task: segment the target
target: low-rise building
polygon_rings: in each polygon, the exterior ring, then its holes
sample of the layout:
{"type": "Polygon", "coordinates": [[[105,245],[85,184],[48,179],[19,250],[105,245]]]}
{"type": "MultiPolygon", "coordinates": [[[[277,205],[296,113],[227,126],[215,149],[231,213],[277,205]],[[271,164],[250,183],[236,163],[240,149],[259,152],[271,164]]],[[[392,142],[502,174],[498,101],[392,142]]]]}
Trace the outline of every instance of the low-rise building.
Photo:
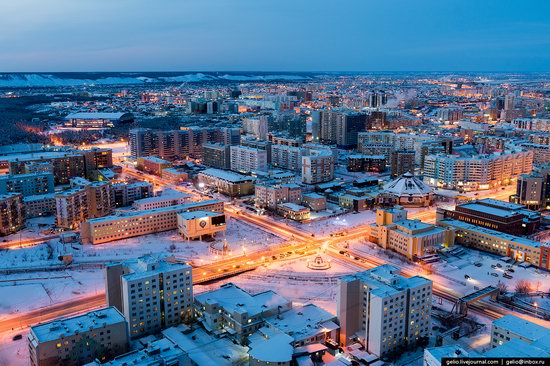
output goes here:
{"type": "Polygon", "coordinates": [[[377,197],[378,204],[385,206],[391,206],[398,205],[408,207],[426,207],[432,204],[434,196],[433,189],[424,183],[418,178],[411,173],[404,173],[403,175],[385,185],[377,197]]]}
{"type": "Polygon", "coordinates": [[[187,181],[189,177],[187,173],[176,168],[167,168],[162,170],[162,178],[170,182],[170,183],[177,184],[187,181]]]}
{"type": "Polygon", "coordinates": [[[241,343],[245,342],[247,337],[265,325],[265,319],[291,309],[292,303],[283,297],[272,291],[267,291],[252,295],[231,283],[228,283],[213,291],[205,292],[195,296],[195,316],[206,328],[217,334],[226,334],[241,343]]]}
{"type": "Polygon", "coordinates": [[[375,155],[355,154],[348,157],[347,166],[347,170],[351,172],[384,172],[386,169],[386,157],[383,155],[375,155]]]}
{"type": "Polygon", "coordinates": [[[280,215],[286,218],[296,221],[302,221],[310,219],[310,209],[301,205],[293,203],[287,202],[288,203],[277,204],[277,210],[280,215]]]}
{"type": "Polygon", "coordinates": [[[445,227],[452,227],[455,231],[455,242],[458,244],[512,258],[517,261],[522,262],[526,262],[543,269],[550,270],[550,245],[525,238],[507,234],[480,226],[473,225],[462,221],[449,219],[437,219],[437,225],[445,227]]]}
{"type": "Polygon", "coordinates": [[[147,182],[137,181],[139,182],[127,183],[118,183],[112,185],[114,193],[114,198],[116,207],[124,207],[130,205],[135,201],[141,199],[153,196],[153,187],[151,183],[147,182]]]}
{"type": "Polygon", "coordinates": [[[161,176],[163,170],[171,167],[173,165],[168,161],[155,156],[148,156],[146,157],[139,157],[137,160],[137,168],[146,172],[154,175],[161,176]]]}
{"type": "Polygon", "coordinates": [[[158,196],[145,198],[137,200],[133,202],[132,207],[137,210],[148,210],[167,207],[172,206],[184,204],[190,201],[191,195],[186,193],[170,189],[166,189],[162,194],[158,196]]]}
{"type": "Polygon", "coordinates": [[[200,172],[197,179],[199,185],[203,184],[208,187],[215,188],[218,192],[231,197],[239,197],[249,195],[254,193],[254,183],[256,179],[253,177],[247,176],[232,172],[211,168],[200,172]]]}
{"type": "Polygon", "coordinates": [[[491,329],[491,347],[494,348],[504,344],[514,339],[517,339],[527,343],[527,344],[531,344],[541,339],[550,337],[550,329],[523,319],[513,315],[506,315],[493,321],[491,329]]]}
{"type": "Polygon", "coordinates": [[[314,192],[310,192],[312,193],[307,193],[302,195],[302,203],[308,207],[313,211],[322,211],[326,209],[326,197],[314,192]]]}
{"type": "Polygon", "coordinates": [[[205,201],[196,202],[156,209],[136,212],[129,212],[119,215],[114,215],[88,220],[82,223],[80,231],[82,242],[90,244],[98,244],[138,236],[177,229],[177,214],[182,212],[199,211],[197,210],[220,212],[224,211],[223,202],[218,200],[207,200],[205,201]]]}
{"type": "Polygon", "coordinates": [[[226,231],[226,220],[225,213],[205,211],[194,211],[192,212],[185,212],[177,214],[178,228],[178,233],[186,239],[191,240],[198,238],[202,241],[204,236],[209,237],[214,237],[216,233],[226,231]]]}
{"type": "Polygon", "coordinates": [[[41,324],[31,327],[28,337],[29,342],[30,366],[56,366],[60,365],[75,366],[82,365],[96,359],[106,361],[127,351],[129,345],[129,341],[126,318],[114,307],[109,307],[77,316],[41,324]]]}

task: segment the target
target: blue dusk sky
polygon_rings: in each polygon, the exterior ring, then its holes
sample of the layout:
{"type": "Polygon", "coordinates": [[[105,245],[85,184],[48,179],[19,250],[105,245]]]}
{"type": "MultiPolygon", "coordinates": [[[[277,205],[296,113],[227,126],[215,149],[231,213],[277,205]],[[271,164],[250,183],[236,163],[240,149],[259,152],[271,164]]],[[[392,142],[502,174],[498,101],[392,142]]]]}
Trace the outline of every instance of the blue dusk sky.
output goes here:
{"type": "Polygon", "coordinates": [[[550,71],[550,1],[511,0],[272,0],[0,0],[0,72],[61,71],[476,71],[550,71]]]}

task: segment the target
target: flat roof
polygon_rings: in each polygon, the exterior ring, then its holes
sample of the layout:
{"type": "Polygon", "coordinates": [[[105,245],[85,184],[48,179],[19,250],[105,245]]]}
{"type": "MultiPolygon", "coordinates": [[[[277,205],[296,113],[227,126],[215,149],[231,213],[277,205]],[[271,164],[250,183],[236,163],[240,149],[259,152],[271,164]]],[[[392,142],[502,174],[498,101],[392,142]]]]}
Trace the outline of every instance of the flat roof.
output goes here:
{"type": "Polygon", "coordinates": [[[249,345],[251,349],[249,352],[250,356],[255,359],[266,362],[281,362],[285,363],[291,361],[292,359],[294,349],[291,344],[295,340],[290,336],[277,330],[266,327],[262,327],[256,332],[249,336],[249,345]]]}
{"type": "Polygon", "coordinates": [[[466,203],[459,206],[460,208],[464,208],[469,209],[475,211],[486,213],[488,214],[505,218],[514,216],[519,214],[516,212],[499,208],[488,206],[482,204],[474,203],[466,203]]]}
{"type": "Polygon", "coordinates": [[[297,340],[309,338],[323,331],[338,329],[340,327],[334,323],[336,316],[312,304],[308,304],[300,307],[297,307],[267,319],[268,323],[297,340]]]}
{"type": "Polygon", "coordinates": [[[501,239],[520,244],[530,246],[534,248],[538,248],[541,246],[541,242],[535,241],[525,238],[504,233],[483,227],[467,223],[462,221],[450,219],[446,219],[438,221],[438,225],[449,226],[469,231],[477,232],[481,233],[501,239]]]}
{"type": "Polygon", "coordinates": [[[75,334],[77,332],[85,332],[102,327],[106,324],[109,325],[126,322],[124,316],[114,307],[109,307],[100,310],[92,311],[82,315],[63,319],[58,319],[31,327],[31,331],[36,337],[39,342],[47,342],[56,340],[60,338],[75,334]]]}
{"type": "Polygon", "coordinates": [[[118,119],[125,115],[125,114],[129,114],[131,113],[123,112],[79,112],[75,113],[72,113],[66,116],[65,119],[118,119]]]}
{"type": "Polygon", "coordinates": [[[493,321],[493,325],[502,328],[506,329],[514,333],[519,335],[524,338],[534,341],[544,337],[550,337],[550,329],[544,327],[534,323],[528,321],[513,315],[508,314],[498,319],[493,321]]]}
{"type": "Polygon", "coordinates": [[[484,353],[484,357],[505,358],[520,358],[527,357],[546,358],[550,357],[550,351],[540,348],[535,345],[528,343],[519,339],[513,339],[484,353]]]}
{"type": "Polygon", "coordinates": [[[252,182],[256,180],[256,178],[244,175],[229,171],[213,168],[208,168],[198,173],[215,177],[234,183],[247,182],[252,182]]]}
{"type": "Polygon", "coordinates": [[[227,311],[234,312],[247,312],[250,317],[257,315],[268,309],[276,308],[280,305],[287,305],[290,301],[271,290],[252,295],[232,283],[228,283],[215,290],[199,294],[194,297],[199,303],[216,302],[227,311]]]}
{"type": "Polygon", "coordinates": [[[213,217],[223,215],[225,214],[223,213],[209,211],[205,211],[199,210],[200,211],[185,212],[179,213],[178,216],[180,216],[184,219],[186,220],[190,220],[203,217],[213,217]]]}

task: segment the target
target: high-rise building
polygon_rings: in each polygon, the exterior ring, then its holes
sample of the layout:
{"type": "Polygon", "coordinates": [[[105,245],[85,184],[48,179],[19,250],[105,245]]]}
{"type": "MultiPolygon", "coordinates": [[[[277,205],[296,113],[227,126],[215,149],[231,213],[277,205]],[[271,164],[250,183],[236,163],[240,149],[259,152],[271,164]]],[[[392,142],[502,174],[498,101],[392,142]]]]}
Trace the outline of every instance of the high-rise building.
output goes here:
{"type": "Polygon", "coordinates": [[[422,277],[416,276],[408,278],[402,276],[399,269],[391,265],[386,264],[367,271],[340,278],[337,299],[337,315],[341,326],[340,341],[342,346],[347,345],[350,340],[357,337],[364,346],[367,352],[380,356],[396,353],[425,340],[429,335],[431,327],[432,285],[431,281],[422,277]]]}
{"type": "Polygon", "coordinates": [[[134,260],[110,264],[105,267],[105,276],[106,298],[108,306],[113,306],[123,313],[128,322],[129,334],[132,339],[140,337],[144,335],[157,333],[165,328],[189,321],[193,318],[193,293],[192,270],[191,266],[180,263],[173,257],[164,257],[145,256],[134,260]]]}
{"type": "Polygon", "coordinates": [[[267,115],[259,115],[261,116],[245,118],[243,120],[243,129],[245,133],[250,134],[261,140],[267,140],[267,135],[269,131],[269,122],[272,117],[267,115]]]}
{"type": "Polygon", "coordinates": [[[271,165],[274,167],[291,170],[297,172],[301,171],[302,155],[306,153],[306,150],[300,147],[282,145],[280,144],[272,144],[271,147],[271,165]]]}
{"type": "Polygon", "coordinates": [[[84,222],[89,216],[88,196],[86,188],[78,187],[57,194],[55,197],[56,203],[56,225],[63,228],[70,229],[77,229],[83,221],[84,222]]]}
{"type": "Polygon", "coordinates": [[[414,173],[415,163],[415,157],[416,153],[414,151],[406,150],[396,150],[391,153],[391,159],[390,163],[391,169],[391,177],[395,178],[402,175],[407,172],[414,173]]]}
{"type": "Polygon", "coordinates": [[[308,154],[302,157],[302,182],[308,184],[314,184],[328,182],[334,179],[334,156],[330,150],[310,150],[308,154]]]}
{"type": "Polygon", "coordinates": [[[267,171],[267,151],[245,146],[234,146],[236,145],[230,147],[231,166],[231,170],[243,173],[248,173],[263,172],[267,171]]]}
{"type": "Polygon", "coordinates": [[[143,128],[138,128],[129,130],[129,139],[130,151],[131,157],[136,158],[146,156],[154,155],[158,153],[158,142],[155,134],[151,129],[143,128]]]}
{"type": "Polygon", "coordinates": [[[9,194],[0,195],[0,235],[3,236],[15,233],[23,228],[25,224],[25,209],[23,201],[23,195],[19,193],[7,193],[9,194]]]}
{"type": "Polygon", "coordinates": [[[111,168],[113,167],[112,149],[94,147],[93,149],[83,151],[86,165],[86,176],[90,177],[93,171],[98,169],[111,168]]]}
{"type": "Polygon", "coordinates": [[[30,366],[56,366],[60,365],[71,366],[83,365],[96,359],[106,361],[126,352],[129,347],[129,340],[126,319],[115,307],[109,307],[73,317],[44,323],[31,327],[28,337],[29,342],[30,366]]]}
{"type": "Polygon", "coordinates": [[[230,148],[231,145],[226,145],[218,143],[206,143],[208,144],[203,144],[202,163],[209,167],[220,169],[231,169],[230,148]]]}
{"type": "Polygon", "coordinates": [[[331,144],[335,144],[343,148],[351,148],[356,146],[358,141],[357,138],[359,132],[365,131],[367,115],[351,111],[333,110],[321,110],[319,116],[319,140],[324,143],[331,144]]]}

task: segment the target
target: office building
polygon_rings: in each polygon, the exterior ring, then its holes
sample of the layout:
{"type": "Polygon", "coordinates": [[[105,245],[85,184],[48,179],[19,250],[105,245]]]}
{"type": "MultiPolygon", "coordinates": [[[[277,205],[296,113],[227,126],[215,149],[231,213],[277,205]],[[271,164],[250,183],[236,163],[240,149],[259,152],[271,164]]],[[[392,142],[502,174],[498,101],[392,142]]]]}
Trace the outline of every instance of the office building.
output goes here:
{"type": "Polygon", "coordinates": [[[189,194],[178,191],[177,190],[167,189],[162,194],[158,196],[145,198],[134,201],[132,205],[134,209],[139,211],[155,209],[184,204],[190,201],[191,195],[189,194]]]}
{"type": "Polygon", "coordinates": [[[119,124],[127,124],[135,122],[133,114],[129,113],[113,112],[115,113],[99,112],[79,112],[67,115],[64,119],[64,126],[68,127],[84,129],[98,129],[111,128],[119,124]]]}
{"type": "Polygon", "coordinates": [[[364,346],[366,351],[378,356],[384,356],[390,354],[396,354],[419,343],[426,341],[431,329],[432,284],[430,280],[417,276],[407,278],[402,276],[399,269],[391,265],[386,264],[354,275],[348,275],[340,278],[337,297],[337,316],[340,322],[340,345],[345,346],[353,339],[358,339],[364,346]]]}
{"type": "Polygon", "coordinates": [[[194,300],[195,318],[200,322],[208,329],[219,334],[225,334],[242,344],[253,333],[265,325],[266,318],[276,315],[289,310],[292,308],[292,302],[272,291],[263,292],[252,295],[231,283],[222,285],[219,289],[206,292],[196,295],[194,300]]]}
{"type": "Polygon", "coordinates": [[[173,257],[144,256],[134,260],[129,260],[122,262],[109,264],[105,268],[105,283],[107,304],[116,308],[127,318],[130,338],[134,339],[149,334],[154,334],[166,328],[190,321],[193,317],[193,293],[192,270],[191,266],[180,263],[173,257]]]}
{"type": "Polygon", "coordinates": [[[196,202],[156,209],[140,211],[125,212],[118,215],[111,215],[100,218],[90,219],[82,223],[80,230],[82,242],[88,244],[99,244],[112,241],[170,230],[175,230],[177,227],[177,213],[202,210],[206,211],[223,212],[223,202],[216,200],[207,200],[205,201],[196,202]]]}
{"type": "Polygon", "coordinates": [[[377,244],[382,248],[391,250],[400,254],[411,260],[422,257],[429,253],[434,253],[441,248],[453,246],[454,242],[454,234],[452,229],[444,229],[440,227],[422,222],[419,220],[407,220],[407,211],[396,205],[393,209],[377,209],[376,223],[371,225],[369,240],[377,244]]]}
{"type": "Polygon", "coordinates": [[[391,153],[390,165],[391,169],[391,177],[395,178],[402,175],[406,173],[414,173],[415,169],[415,157],[416,153],[414,151],[406,150],[396,150],[391,153]]]}
{"type": "Polygon", "coordinates": [[[230,146],[232,145],[227,145],[211,143],[203,144],[202,149],[203,149],[202,158],[202,164],[206,166],[218,169],[231,169],[230,146]]]}
{"type": "Polygon", "coordinates": [[[21,193],[24,197],[28,196],[45,194],[54,192],[54,175],[50,172],[43,173],[37,173],[0,176],[0,194],[15,193],[21,193]]]}
{"type": "Polygon", "coordinates": [[[429,155],[425,157],[423,169],[424,173],[424,180],[428,185],[449,189],[468,190],[481,190],[495,188],[507,184],[513,183],[520,174],[530,173],[533,166],[533,151],[505,151],[507,152],[480,155],[474,156],[455,156],[439,154],[437,155],[429,155]]]}
{"type": "Polygon", "coordinates": [[[290,183],[290,184],[273,185],[271,184],[255,184],[255,204],[257,207],[266,208],[273,210],[275,210],[279,204],[288,202],[298,204],[301,202],[302,192],[300,185],[290,183]]]}
{"type": "Polygon", "coordinates": [[[203,237],[212,238],[219,232],[224,232],[226,229],[225,213],[205,211],[194,211],[192,212],[186,212],[178,213],[177,218],[178,234],[184,237],[185,239],[190,240],[198,239],[202,241],[203,237]]]}
{"type": "Polygon", "coordinates": [[[242,173],[246,173],[267,172],[267,151],[245,146],[239,146],[233,145],[230,149],[231,170],[242,173]]]}
{"type": "Polygon", "coordinates": [[[56,366],[60,365],[73,366],[79,366],[97,359],[105,362],[120,354],[127,352],[129,345],[129,341],[126,318],[114,307],[108,307],[74,317],[56,320],[31,327],[28,335],[30,359],[30,366],[56,366]]]}
{"type": "Polygon", "coordinates": [[[441,219],[449,218],[484,227],[501,232],[516,235],[531,235],[537,231],[541,223],[541,214],[537,212],[529,210],[523,205],[488,198],[468,202],[456,205],[455,210],[440,208],[437,209],[437,216],[441,219]]]}
{"type": "Polygon", "coordinates": [[[3,236],[12,234],[24,228],[25,224],[25,208],[22,194],[18,193],[7,193],[9,194],[0,195],[0,235],[3,236]]]}
{"type": "Polygon", "coordinates": [[[232,197],[239,197],[254,194],[254,184],[256,178],[218,169],[211,168],[200,172],[197,177],[198,185],[204,184],[205,187],[209,187],[214,189],[220,193],[232,197]]]}
{"type": "Polygon", "coordinates": [[[495,348],[514,340],[519,340],[529,344],[533,344],[540,340],[550,338],[550,329],[523,319],[513,315],[506,315],[493,321],[491,329],[491,347],[495,348]]]}
{"type": "Polygon", "coordinates": [[[437,225],[444,227],[452,227],[455,231],[455,243],[468,247],[496,254],[502,257],[508,257],[519,262],[526,262],[543,269],[550,270],[550,246],[546,243],[504,233],[484,227],[470,224],[463,221],[437,218],[437,225]]]}

